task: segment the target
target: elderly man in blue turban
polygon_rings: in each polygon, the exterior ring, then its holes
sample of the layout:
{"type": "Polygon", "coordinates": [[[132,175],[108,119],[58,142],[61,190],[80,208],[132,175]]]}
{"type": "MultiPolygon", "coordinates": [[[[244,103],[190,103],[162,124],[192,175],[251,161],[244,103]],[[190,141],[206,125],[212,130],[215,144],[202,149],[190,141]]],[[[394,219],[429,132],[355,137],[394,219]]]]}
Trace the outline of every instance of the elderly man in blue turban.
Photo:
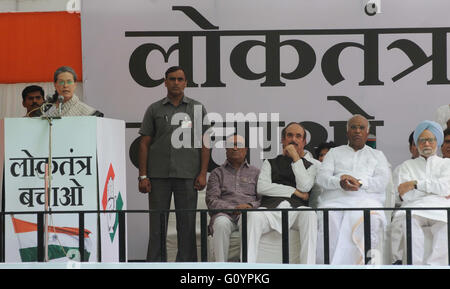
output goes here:
{"type": "MultiPolygon", "coordinates": [[[[401,164],[396,172],[394,172],[394,183],[401,201],[401,207],[450,207],[450,159],[444,159],[436,155],[438,147],[442,145],[443,141],[443,132],[441,127],[438,123],[426,120],[420,123],[414,131],[414,140],[420,155],[418,158],[408,160],[401,164]]],[[[446,211],[434,210],[412,210],[412,250],[413,264],[448,265],[447,219],[446,211]],[[425,227],[429,227],[432,235],[432,253],[428,256],[424,256],[424,241],[425,237],[424,230],[425,227]]],[[[404,217],[405,211],[398,211],[397,214],[404,217]]],[[[406,237],[406,229],[405,222],[403,222],[403,231],[406,237]]]]}

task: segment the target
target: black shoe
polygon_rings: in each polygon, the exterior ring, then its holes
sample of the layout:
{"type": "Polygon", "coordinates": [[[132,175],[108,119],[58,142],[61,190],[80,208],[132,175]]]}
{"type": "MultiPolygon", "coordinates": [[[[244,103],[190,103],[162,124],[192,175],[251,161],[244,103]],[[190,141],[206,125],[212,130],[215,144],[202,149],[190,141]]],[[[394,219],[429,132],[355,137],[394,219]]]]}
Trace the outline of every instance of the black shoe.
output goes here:
{"type": "Polygon", "coordinates": [[[396,261],[391,264],[393,265],[403,265],[403,264],[402,260],[396,260],[396,261]]]}

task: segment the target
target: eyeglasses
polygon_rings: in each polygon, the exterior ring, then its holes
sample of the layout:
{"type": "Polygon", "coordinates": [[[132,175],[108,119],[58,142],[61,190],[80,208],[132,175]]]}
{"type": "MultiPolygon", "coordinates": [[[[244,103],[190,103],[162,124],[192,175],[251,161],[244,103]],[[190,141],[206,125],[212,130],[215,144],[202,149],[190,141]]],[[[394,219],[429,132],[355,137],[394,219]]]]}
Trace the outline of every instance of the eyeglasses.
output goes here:
{"type": "Polygon", "coordinates": [[[436,142],[436,138],[419,138],[418,141],[419,144],[423,144],[427,142],[431,144],[434,144],[432,143],[436,142]]]}
{"type": "Polygon", "coordinates": [[[64,86],[65,84],[70,85],[74,84],[74,81],[72,80],[63,81],[65,80],[59,80],[61,81],[57,81],[57,84],[61,86],[64,86]]]}
{"type": "Polygon", "coordinates": [[[234,148],[236,146],[238,148],[245,148],[245,144],[241,142],[231,142],[227,141],[225,144],[225,148],[234,148]]]}

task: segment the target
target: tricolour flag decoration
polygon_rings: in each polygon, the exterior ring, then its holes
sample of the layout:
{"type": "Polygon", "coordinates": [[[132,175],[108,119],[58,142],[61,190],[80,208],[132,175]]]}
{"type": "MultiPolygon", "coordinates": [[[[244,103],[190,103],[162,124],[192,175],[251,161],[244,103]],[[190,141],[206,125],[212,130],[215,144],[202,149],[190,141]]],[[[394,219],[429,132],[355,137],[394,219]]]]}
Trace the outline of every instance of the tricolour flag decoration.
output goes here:
{"type": "MultiPolygon", "coordinates": [[[[111,162],[109,168],[104,188],[102,199],[102,206],[103,210],[122,210],[123,206],[123,202],[122,197],[120,191],[116,194],[114,187],[115,173],[111,162]]],[[[108,213],[107,217],[107,221],[108,231],[111,241],[111,243],[114,242],[114,238],[117,230],[119,219],[119,215],[116,213],[108,213]]]]}
{"type": "MultiPolygon", "coordinates": [[[[78,253],[79,245],[79,229],[72,227],[64,227],[48,226],[48,259],[54,261],[70,261],[75,249],[78,253]]],[[[37,262],[37,224],[12,217],[12,221],[15,233],[17,235],[20,247],[19,252],[22,262],[37,262]]],[[[89,260],[90,253],[92,246],[89,236],[92,233],[86,229],[84,233],[85,247],[84,255],[86,260],[89,260]]]]}

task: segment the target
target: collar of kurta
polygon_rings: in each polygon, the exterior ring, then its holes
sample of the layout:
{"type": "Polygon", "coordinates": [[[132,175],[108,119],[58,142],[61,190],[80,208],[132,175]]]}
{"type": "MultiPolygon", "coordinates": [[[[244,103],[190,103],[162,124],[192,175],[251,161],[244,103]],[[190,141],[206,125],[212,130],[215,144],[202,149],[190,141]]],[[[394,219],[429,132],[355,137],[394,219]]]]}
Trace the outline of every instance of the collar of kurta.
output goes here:
{"type": "Polygon", "coordinates": [[[62,104],[65,105],[72,105],[79,102],[79,97],[78,99],[77,95],[73,94],[71,98],[67,101],[62,104]]]}
{"type": "MultiPolygon", "coordinates": [[[[180,102],[181,103],[185,103],[187,104],[191,102],[191,100],[184,95],[183,96],[180,102]]],[[[168,96],[166,96],[163,100],[163,102],[161,103],[165,104],[169,103],[171,104],[170,100],[168,96]]]]}
{"type": "MultiPolygon", "coordinates": [[[[227,160],[225,160],[224,165],[226,167],[228,166],[234,169],[234,168],[231,163],[227,160]]],[[[242,164],[240,168],[244,167],[245,165],[245,167],[249,167],[249,165],[246,159],[243,164],[242,164]]]]}
{"type": "Polygon", "coordinates": [[[422,161],[426,161],[425,162],[431,159],[436,158],[441,158],[435,154],[431,156],[426,159],[421,155],[419,155],[419,157],[415,158],[422,161]]]}
{"type": "Polygon", "coordinates": [[[356,153],[356,152],[365,150],[369,147],[366,145],[364,145],[364,147],[360,149],[355,151],[354,148],[353,148],[348,144],[347,143],[347,147],[351,150],[356,153]]]}

